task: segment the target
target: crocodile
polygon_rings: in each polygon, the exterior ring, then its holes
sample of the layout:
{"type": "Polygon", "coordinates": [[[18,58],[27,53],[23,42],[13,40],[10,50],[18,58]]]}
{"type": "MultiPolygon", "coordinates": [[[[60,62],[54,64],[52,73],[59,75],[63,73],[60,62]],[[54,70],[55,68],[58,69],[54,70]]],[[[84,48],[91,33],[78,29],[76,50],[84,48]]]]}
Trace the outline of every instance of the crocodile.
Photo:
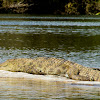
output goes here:
{"type": "Polygon", "coordinates": [[[33,59],[29,58],[23,58],[9,59],[3,63],[0,64],[0,70],[3,70],[15,72],[24,72],[32,74],[43,75],[57,75],[64,76],[68,78],[76,80],[87,81],[100,81],[100,69],[96,68],[92,68],[83,66],[77,63],[67,60],[63,59],[59,59],[51,57],[38,57],[33,59]],[[68,77],[67,76],[68,74],[68,77]]]}

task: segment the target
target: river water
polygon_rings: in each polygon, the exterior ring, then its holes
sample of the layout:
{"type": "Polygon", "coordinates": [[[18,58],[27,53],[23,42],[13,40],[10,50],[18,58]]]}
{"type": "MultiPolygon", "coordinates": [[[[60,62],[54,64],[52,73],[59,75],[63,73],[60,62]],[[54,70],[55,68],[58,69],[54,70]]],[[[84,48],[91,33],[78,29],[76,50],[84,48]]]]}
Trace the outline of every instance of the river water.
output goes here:
{"type": "MultiPolygon", "coordinates": [[[[0,64],[8,59],[19,58],[27,58],[44,57],[42,56],[49,57],[64,58],[64,59],[73,61],[88,67],[95,67],[100,68],[100,36],[100,16],[46,16],[28,15],[6,14],[0,14],[0,64]]],[[[40,100],[59,100],[88,99],[95,100],[99,98],[100,98],[100,86],[96,86],[72,85],[61,82],[41,81],[36,81],[24,79],[10,79],[0,78],[0,99],[5,100],[17,100],[21,99],[40,100]]]]}

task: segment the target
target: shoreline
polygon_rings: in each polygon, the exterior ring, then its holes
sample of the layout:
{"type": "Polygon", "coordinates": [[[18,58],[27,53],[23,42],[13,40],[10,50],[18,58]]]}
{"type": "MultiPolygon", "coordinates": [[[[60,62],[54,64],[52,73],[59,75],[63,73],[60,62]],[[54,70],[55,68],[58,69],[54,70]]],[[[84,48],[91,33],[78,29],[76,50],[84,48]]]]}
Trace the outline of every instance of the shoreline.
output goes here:
{"type": "Polygon", "coordinates": [[[57,82],[63,82],[67,84],[76,85],[81,85],[96,86],[100,86],[100,82],[96,81],[82,81],[76,80],[68,79],[65,77],[50,75],[35,75],[22,72],[13,72],[2,70],[0,70],[0,79],[3,78],[10,78],[25,79],[37,80],[48,81],[57,81],[55,82],[59,81],[57,82]]]}
{"type": "Polygon", "coordinates": [[[39,1],[33,0],[35,1],[30,0],[32,1],[24,0],[11,0],[13,1],[7,0],[1,0],[0,3],[0,13],[17,13],[17,14],[21,13],[24,14],[22,13],[38,14],[51,14],[58,15],[56,14],[61,15],[100,15],[100,8],[99,6],[100,2],[98,1],[94,1],[92,0],[91,2],[87,1],[74,1],[74,2],[69,0],[67,1],[63,1],[63,2],[59,0],[58,1],[54,0],[56,1],[49,0],[51,1],[45,1],[45,3],[42,2],[44,1],[38,0],[39,1]]]}

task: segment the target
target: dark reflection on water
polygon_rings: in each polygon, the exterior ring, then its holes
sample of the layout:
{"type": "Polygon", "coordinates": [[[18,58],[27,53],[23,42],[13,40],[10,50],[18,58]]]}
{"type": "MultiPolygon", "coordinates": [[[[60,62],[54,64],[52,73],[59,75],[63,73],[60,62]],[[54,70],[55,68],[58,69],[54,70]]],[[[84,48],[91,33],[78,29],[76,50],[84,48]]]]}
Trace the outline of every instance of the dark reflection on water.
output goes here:
{"type": "MultiPolygon", "coordinates": [[[[100,69],[100,56],[99,58],[100,52],[100,17],[98,16],[66,16],[62,17],[50,16],[44,16],[22,15],[9,15],[4,14],[0,15],[0,63],[3,62],[8,59],[15,58],[29,58],[40,57],[44,56],[49,57],[63,58],[67,60],[67,59],[81,64],[90,67],[99,67],[100,69]]],[[[0,98],[13,100],[18,99],[24,99],[47,100],[47,99],[51,100],[64,99],[62,100],[71,99],[69,100],[78,99],[96,99],[100,98],[100,88],[95,86],[96,87],[90,86],[85,86],[67,85],[63,83],[55,82],[44,82],[46,83],[40,82],[21,80],[8,80],[0,79],[0,87],[1,85],[0,92],[0,98]]]]}
{"type": "Polygon", "coordinates": [[[17,100],[23,99],[27,99],[32,100],[30,99],[34,100],[32,99],[39,100],[68,100],[66,99],[70,100],[74,100],[73,99],[77,100],[78,98],[78,100],[85,99],[83,100],[87,99],[94,100],[98,100],[100,97],[100,87],[96,86],[85,86],[73,85],[67,84],[63,82],[49,81],[44,81],[40,80],[40,81],[38,80],[36,81],[24,79],[0,79],[0,86],[1,84],[0,93],[0,98],[3,99],[10,100],[8,99],[12,100],[19,99],[17,100]]]}
{"type": "Polygon", "coordinates": [[[1,35],[0,36],[0,46],[1,48],[10,49],[21,49],[19,50],[28,49],[42,49],[42,48],[46,50],[54,50],[52,49],[59,50],[57,49],[64,51],[70,51],[68,52],[77,51],[75,52],[79,51],[94,50],[99,46],[100,42],[100,35],[92,36],[80,36],[76,34],[77,35],[69,35],[65,34],[67,35],[59,34],[49,34],[51,33],[45,34],[11,34],[6,33],[1,35]]]}

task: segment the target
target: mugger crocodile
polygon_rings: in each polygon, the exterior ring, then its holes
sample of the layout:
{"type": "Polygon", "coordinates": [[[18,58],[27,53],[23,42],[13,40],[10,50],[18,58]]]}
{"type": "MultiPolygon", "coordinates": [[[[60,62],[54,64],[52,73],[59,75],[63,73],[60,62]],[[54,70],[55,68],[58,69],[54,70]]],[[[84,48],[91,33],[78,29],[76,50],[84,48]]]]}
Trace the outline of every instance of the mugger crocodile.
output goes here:
{"type": "Polygon", "coordinates": [[[5,62],[0,64],[0,70],[3,70],[15,72],[24,72],[33,74],[44,75],[62,75],[66,77],[68,75],[69,78],[71,79],[85,81],[100,81],[100,69],[94,68],[85,67],[79,64],[72,62],[68,60],[54,58],[50,57],[52,58],[46,57],[39,57],[32,59],[28,58],[24,58],[10,59],[6,61],[5,62]]]}

